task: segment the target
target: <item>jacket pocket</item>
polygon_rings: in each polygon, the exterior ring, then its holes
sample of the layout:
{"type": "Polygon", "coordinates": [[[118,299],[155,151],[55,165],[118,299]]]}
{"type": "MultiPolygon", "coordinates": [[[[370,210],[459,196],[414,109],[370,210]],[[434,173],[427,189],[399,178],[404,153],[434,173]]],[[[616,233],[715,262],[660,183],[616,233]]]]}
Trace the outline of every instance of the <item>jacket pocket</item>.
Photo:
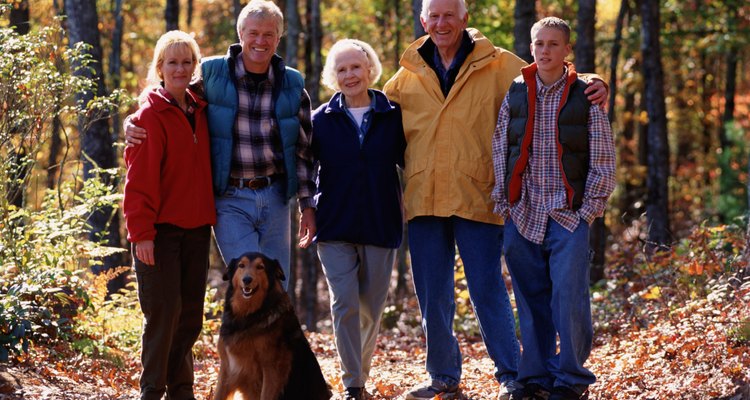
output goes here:
{"type": "Polygon", "coordinates": [[[426,169],[427,165],[426,160],[410,160],[406,162],[405,169],[405,173],[404,175],[406,179],[409,179],[416,175],[420,174],[426,169]]]}
{"type": "Polygon", "coordinates": [[[459,160],[457,163],[457,168],[460,172],[478,182],[486,184],[490,184],[494,183],[494,171],[492,159],[481,158],[477,160],[459,160]]]}

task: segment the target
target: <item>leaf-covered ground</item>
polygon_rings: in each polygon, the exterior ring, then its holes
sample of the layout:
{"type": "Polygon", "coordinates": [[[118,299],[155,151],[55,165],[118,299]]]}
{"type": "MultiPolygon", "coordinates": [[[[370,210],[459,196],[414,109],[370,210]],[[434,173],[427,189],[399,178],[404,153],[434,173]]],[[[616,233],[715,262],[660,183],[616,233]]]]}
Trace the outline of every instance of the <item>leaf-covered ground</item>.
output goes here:
{"type": "MultiPolygon", "coordinates": [[[[748,342],[736,340],[732,326],[723,322],[747,320],[748,307],[716,299],[695,302],[672,313],[672,318],[643,329],[620,329],[616,335],[603,334],[598,337],[588,365],[598,377],[598,382],[590,388],[591,399],[750,399],[750,349],[748,342]]],[[[130,356],[130,364],[123,365],[74,354],[63,346],[52,349],[34,348],[31,356],[10,365],[0,363],[0,399],[136,399],[139,363],[130,356]]],[[[368,389],[374,399],[399,399],[410,386],[423,380],[425,353],[419,328],[400,327],[381,334],[374,360],[374,366],[368,389]]],[[[464,357],[462,390],[465,399],[495,399],[497,387],[492,378],[492,365],[485,352],[482,342],[474,337],[459,336],[464,357]]],[[[212,337],[206,335],[196,347],[198,355],[196,365],[197,399],[211,399],[218,371],[218,359],[212,337]]],[[[331,333],[312,333],[308,338],[335,393],[343,390],[339,376],[333,339],[331,333]]]]}

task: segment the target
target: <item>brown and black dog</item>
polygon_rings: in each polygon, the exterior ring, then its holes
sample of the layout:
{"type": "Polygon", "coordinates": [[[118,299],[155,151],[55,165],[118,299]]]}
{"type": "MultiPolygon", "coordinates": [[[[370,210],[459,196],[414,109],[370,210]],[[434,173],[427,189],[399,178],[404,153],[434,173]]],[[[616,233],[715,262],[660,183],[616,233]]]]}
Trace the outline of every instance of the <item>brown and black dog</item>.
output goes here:
{"type": "Polygon", "coordinates": [[[240,391],[246,400],[327,400],[332,396],[318,363],[303,333],[288,295],[282,288],[281,282],[285,277],[279,263],[259,253],[247,253],[231,261],[224,279],[229,281],[218,345],[221,364],[215,400],[225,400],[236,391],[240,391]]]}

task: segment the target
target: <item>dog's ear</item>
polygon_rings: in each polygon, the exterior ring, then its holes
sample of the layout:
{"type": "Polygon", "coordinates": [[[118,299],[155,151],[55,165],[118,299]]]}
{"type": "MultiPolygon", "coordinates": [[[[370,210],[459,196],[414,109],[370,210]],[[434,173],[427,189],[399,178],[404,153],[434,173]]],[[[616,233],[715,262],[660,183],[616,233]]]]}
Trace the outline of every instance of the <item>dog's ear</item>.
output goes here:
{"type": "Polygon", "coordinates": [[[278,260],[275,259],[270,261],[275,265],[276,273],[276,277],[280,280],[285,282],[286,278],[283,270],[278,260]]]}
{"type": "Polygon", "coordinates": [[[230,280],[234,270],[236,269],[239,258],[236,258],[231,260],[227,267],[227,268],[222,277],[223,280],[226,281],[230,280]]]}

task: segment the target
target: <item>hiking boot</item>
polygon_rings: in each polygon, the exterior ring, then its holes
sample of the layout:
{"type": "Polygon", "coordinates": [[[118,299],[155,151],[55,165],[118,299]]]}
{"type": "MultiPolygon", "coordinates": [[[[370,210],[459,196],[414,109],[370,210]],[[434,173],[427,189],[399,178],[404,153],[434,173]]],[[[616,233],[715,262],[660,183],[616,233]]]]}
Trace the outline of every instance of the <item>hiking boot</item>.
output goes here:
{"type": "Polygon", "coordinates": [[[431,400],[436,396],[440,395],[440,399],[449,400],[458,398],[458,384],[450,385],[440,380],[432,379],[424,382],[412,388],[405,396],[405,400],[431,400]]]}
{"type": "Polygon", "coordinates": [[[365,400],[365,392],[364,388],[356,387],[347,387],[343,399],[346,400],[365,400]]]}
{"type": "Polygon", "coordinates": [[[504,382],[500,382],[500,386],[498,394],[497,400],[509,400],[513,399],[512,395],[516,392],[523,392],[524,386],[514,380],[509,380],[504,382]]]}
{"type": "Polygon", "coordinates": [[[542,386],[535,383],[529,383],[524,386],[520,389],[515,390],[511,393],[510,400],[548,400],[551,393],[542,386]]]}
{"type": "Polygon", "coordinates": [[[553,388],[548,400],[588,400],[588,390],[586,390],[581,394],[572,389],[568,387],[562,386],[557,386],[553,388]]]}

